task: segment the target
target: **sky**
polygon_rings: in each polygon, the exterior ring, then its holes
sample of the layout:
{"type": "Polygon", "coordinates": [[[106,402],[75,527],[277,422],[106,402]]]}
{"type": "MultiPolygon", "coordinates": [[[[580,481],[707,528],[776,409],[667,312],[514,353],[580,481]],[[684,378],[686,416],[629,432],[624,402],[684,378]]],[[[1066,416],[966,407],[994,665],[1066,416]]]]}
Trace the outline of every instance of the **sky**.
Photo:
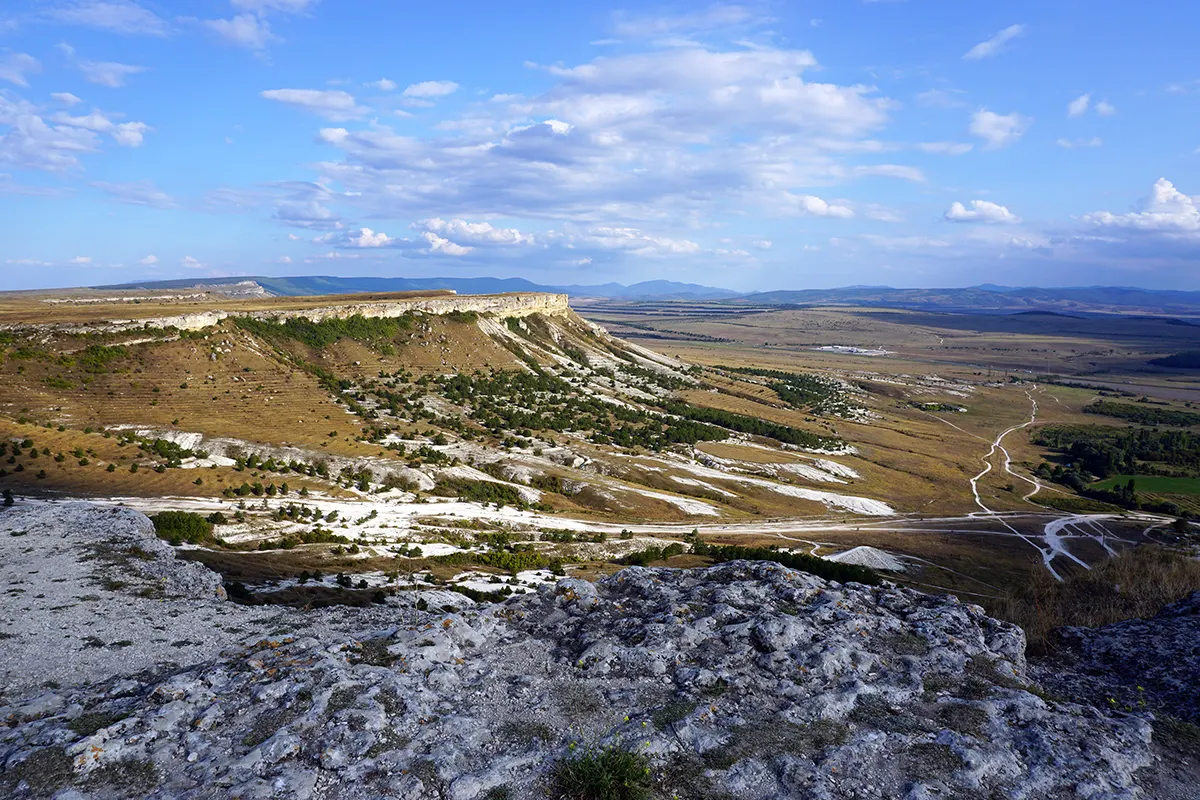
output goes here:
{"type": "Polygon", "coordinates": [[[496,276],[560,285],[672,279],[746,291],[865,285],[908,287],[1109,285],[1200,290],[1200,60],[1194,56],[1200,4],[1179,0],[968,3],[945,0],[826,0],[725,4],[295,0],[7,0],[0,9],[0,275],[5,289],[254,275],[496,276]]]}

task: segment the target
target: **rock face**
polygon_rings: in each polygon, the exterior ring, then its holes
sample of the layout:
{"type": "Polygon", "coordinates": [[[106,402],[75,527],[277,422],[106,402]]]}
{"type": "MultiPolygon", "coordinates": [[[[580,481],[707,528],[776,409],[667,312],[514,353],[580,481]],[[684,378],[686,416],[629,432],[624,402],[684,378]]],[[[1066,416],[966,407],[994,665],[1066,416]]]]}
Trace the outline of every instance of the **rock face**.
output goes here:
{"type": "Polygon", "coordinates": [[[533,314],[561,315],[569,311],[568,295],[564,294],[524,292],[498,295],[425,296],[385,301],[337,304],[323,307],[246,312],[233,312],[218,310],[140,319],[113,319],[106,322],[81,325],[59,324],[22,326],[32,328],[51,328],[67,332],[84,333],[100,330],[111,331],[133,330],[145,327],[160,328],[174,327],[183,330],[198,330],[215,325],[232,316],[246,316],[263,320],[303,318],[316,322],[331,318],[344,318],[356,315],[368,317],[397,317],[413,312],[440,314],[459,312],[474,312],[509,317],[521,317],[533,314]]]}
{"type": "Polygon", "coordinates": [[[1,796],[208,798],[429,798],[544,797],[555,762],[593,744],[617,744],[649,755],[661,795],[694,798],[1138,798],[1134,772],[1150,761],[1150,724],[1140,716],[1109,717],[1082,706],[1048,703],[1028,690],[1020,629],[988,618],[978,607],[898,588],[835,584],[767,562],[734,562],[696,571],[629,568],[593,584],[571,578],[502,604],[440,613],[395,605],[360,611],[361,634],[339,638],[295,615],[268,636],[195,667],[10,698],[0,712],[1,796]]]}
{"type": "Polygon", "coordinates": [[[1098,628],[1063,628],[1057,634],[1058,649],[1054,666],[1039,672],[1039,678],[1056,691],[1071,697],[1087,697],[1121,708],[1151,708],[1200,725],[1200,592],[1194,592],[1190,597],[1168,606],[1153,618],[1130,620],[1098,628]]]}

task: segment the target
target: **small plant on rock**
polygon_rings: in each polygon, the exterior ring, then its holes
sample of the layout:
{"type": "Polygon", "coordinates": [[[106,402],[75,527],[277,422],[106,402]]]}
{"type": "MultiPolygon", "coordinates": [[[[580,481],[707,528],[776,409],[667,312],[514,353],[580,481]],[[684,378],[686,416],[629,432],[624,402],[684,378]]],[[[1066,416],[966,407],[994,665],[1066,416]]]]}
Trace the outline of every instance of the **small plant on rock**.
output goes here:
{"type": "Polygon", "coordinates": [[[648,756],[614,745],[605,748],[578,753],[558,762],[553,769],[553,784],[557,795],[568,800],[644,800],[649,797],[652,783],[648,756]]]}

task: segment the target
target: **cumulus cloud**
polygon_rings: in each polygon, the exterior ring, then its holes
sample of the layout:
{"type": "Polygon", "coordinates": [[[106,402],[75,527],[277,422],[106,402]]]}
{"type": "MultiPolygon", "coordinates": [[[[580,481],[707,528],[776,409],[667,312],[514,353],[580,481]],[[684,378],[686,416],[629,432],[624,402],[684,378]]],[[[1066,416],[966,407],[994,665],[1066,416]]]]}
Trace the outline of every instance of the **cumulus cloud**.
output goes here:
{"type": "MultiPolygon", "coordinates": [[[[833,154],[859,152],[866,134],[883,125],[893,104],[867,87],[808,81],[803,74],[817,64],[809,52],[765,47],[721,50],[692,45],[641,53],[603,57],[579,65],[541,67],[556,81],[542,94],[497,96],[439,124],[433,134],[401,135],[377,120],[368,126],[327,127],[319,132],[320,140],[341,152],[319,166],[320,173],[363,195],[357,203],[369,213],[385,217],[418,217],[435,207],[447,218],[494,216],[570,220],[581,224],[625,228],[670,215],[697,215],[727,199],[777,212],[805,206],[794,198],[802,187],[826,185],[855,176],[854,168],[841,165],[833,154]]],[[[852,215],[849,206],[835,206],[825,216],[852,215]]],[[[900,176],[916,180],[915,169],[900,176]]]]}
{"type": "Polygon", "coordinates": [[[85,128],[66,125],[49,126],[30,104],[23,101],[13,101],[0,94],[0,124],[9,126],[0,139],[0,165],[10,165],[18,168],[58,172],[76,169],[81,165],[80,155],[97,151],[100,141],[96,133],[85,128]]]}
{"type": "Polygon", "coordinates": [[[1060,138],[1056,140],[1056,144],[1060,147],[1067,149],[1101,147],[1104,141],[1099,137],[1092,137],[1090,138],[1078,138],[1074,139],[1060,138]]]}
{"type": "Polygon", "coordinates": [[[1067,107],[1068,116],[1072,118],[1079,118],[1086,114],[1089,108],[1093,108],[1097,115],[1107,117],[1116,114],[1116,108],[1106,100],[1102,100],[1096,103],[1092,106],[1090,93],[1085,93],[1070,102],[1067,107]]]}
{"type": "Polygon", "coordinates": [[[158,263],[160,261],[155,255],[151,254],[139,259],[138,263],[148,266],[152,266],[158,263]]]}
{"type": "Polygon", "coordinates": [[[1104,210],[1083,216],[1084,221],[1098,227],[1162,234],[1172,237],[1193,238],[1200,239],[1200,196],[1189,196],[1179,191],[1172,182],[1160,177],[1153,186],[1150,196],[1139,204],[1138,210],[1123,214],[1115,214],[1104,210]]]}
{"type": "Polygon", "coordinates": [[[128,35],[165,36],[171,31],[167,22],[151,11],[129,0],[80,0],[50,9],[46,13],[51,20],[62,23],[71,24],[128,35]]]}
{"type": "Polygon", "coordinates": [[[166,209],[177,207],[176,201],[167,194],[156,188],[150,180],[124,183],[100,182],[93,182],[92,186],[101,190],[119,202],[135,205],[140,205],[166,209]]]}
{"type": "Polygon", "coordinates": [[[9,53],[0,58],[0,79],[22,87],[28,87],[27,75],[41,73],[41,64],[37,59],[27,53],[9,53]]]}
{"type": "Polygon", "coordinates": [[[336,121],[352,119],[362,116],[367,110],[357,105],[354,97],[346,91],[338,90],[287,89],[265,90],[260,93],[263,98],[283,103],[336,121]]]}
{"type": "MultiPolygon", "coordinates": [[[[364,227],[359,229],[335,233],[328,233],[314,238],[312,243],[321,245],[330,244],[336,247],[347,248],[360,248],[364,249],[412,246],[413,242],[407,239],[392,237],[381,231],[377,232],[369,228],[364,227]]],[[[300,238],[290,236],[288,238],[300,238]]]]}
{"type": "Polygon", "coordinates": [[[189,255],[186,255],[181,258],[179,262],[182,267],[191,269],[202,268],[206,265],[199,260],[189,255]]]}
{"type": "Polygon", "coordinates": [[[204,20],[200,23],[228,43],[254,50],[262,50],[278,38],[271,31],[268,21],[254,14],[241,14],[228,19],[216,19],[204,20]]]}
{"type": "Polygon", "coordinates": [[[694,241],[647,234],[637,228],[625,227],[595,227],[588,230],[584,235],[567,237],[570,242],[610,249],[626,250],[635,255],[643,256],[686,255],[699,253],[702,248],[694,241]]]}
{"type": "Polygon", "coordinates": [[[418,221],[412,226],[416,229],[431,232],[451,238],[459,242],[466,242],[472,245],[534,245],[534,236],[525,235],[515,228],[497,228],[486,222],[473,223],[462,219],[443,220],[437,217],[418,221]]]}
{"type": "Polygon", "coordinates": [[[773,245],[773,241],[765,239],[761,239],[759,240],[755,240],[752,244],[755,248],[765,250],[769,250],[773,245]]]}
{"type": "Polygon", "coordinates": [[[954,222],[973,222],[1011,224],[1021,222],[1020,218],[1015,215],[1005,206],[981,200],[969,200],[970,210],[959,202],[954,202],[944,216],[947,221],[954,222]]]}
{"type": "Polygon", "coordinates": [[[145,71],[145,67],[114,62],[105,62],[88,61],[78,64],[85,80],[95,84],[111,88],[117,88],[125,85],[127,77],[145,71]]]}
{"type": "Polygon", "coordinates": [[[67,92],[60,93],[51,93],[51,98],[60,103],[67,106],[73,106],[78,104],[83,101],[74,94],[67,92]]]}
{"type": "Polygon", "coordinates": [[[375,88],[381,91],[392,91],[397,88],[398,84],[393,81],[386,78],[383,78],[377,81],[367,83],[366,85],[370,87],[375,88]]]}
{"type": "Polygon", "coordinates": [[[429,231],[420,234],[428,242],[428,247],[425,252],[432,254],[437,254],[453,256],[461,256],[470,253],[473,248],[460,245],[429,231]]]}
{"type": "Polygon", "coordinates": [[[799,213],[812,216],[840,218],[847,219],[855,216],[854,210],[847,205],[836,203],[831,204],[819,197],[812,195],[792,195],[788,198],[792,201],[792,207],[799,213]]]}
{"type": "Polygon", "coordinates": [[[993,37],[974,46],[962,57],[966,60],[975,61],[995,56],[1004,50],[1009,42],[1025,33],[1025,26],[1020,24],[1014,24],[1000,31],[993,37]]]}
{"type": "Polygon", "coordinates": [[[445,80],[439,81],[427,81],[411,84],[402,92],[403,96],[411,98],[426,98],[441,97],[455,92],[459,87],[456,82],[445,80]]]}
{"type": "Polygon", "coordinates": [[[72,116],[61,112],[53,115],[52,120],[59,124],[81,128],[98,133],[108,133],[117,144],[127,147],[138,147],[143,143],[145,134],[154,129],[142,122],[129,122],[117,123],[100,111],[95,109],[85,116],[72,116]]]}
{"type": "Polygon", "coordinates": [[[1085,93],[1070,102],[1067,107],[1067,112],[1069,117],[1076,118],[1084,115],[1089,107],[1091,98],[1089,93],[1085,93]]]}
{"type": "Polygon", "coordinates": [[[93,260],[91,256],[77,256],[68,260],[67,264],[78,266],[85,266],[91,264],[93,260]]]}
{"type": "Polygon", "coordinates": [[[1009,145],[1020,139],[1027,131],[1033,120],[1018,113],[1003,115],[981,108],[973,114],[970,121],[969,130],[972,134],[984,140],[986,149],[998,149],[1009,145]]]}

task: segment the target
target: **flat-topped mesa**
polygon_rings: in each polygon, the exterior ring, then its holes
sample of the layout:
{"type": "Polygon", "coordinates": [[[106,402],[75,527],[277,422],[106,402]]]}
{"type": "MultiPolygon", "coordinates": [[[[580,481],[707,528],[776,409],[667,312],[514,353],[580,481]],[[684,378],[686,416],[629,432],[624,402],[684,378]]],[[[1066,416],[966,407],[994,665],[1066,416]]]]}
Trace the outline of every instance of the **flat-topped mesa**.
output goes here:
{"type": "Polygon", "coordinates": [[[112,319],[81,323],[47,323],[11,326],[57,330],[69,333],[87,333],[101,331],[123,331],[147,328],[175,328],[181,330],[201,330],[233,317],[247,317],[260,320],[281,320],[302,318],[317,322],[333,318],[345,318],[357,315],[381,318],[399,317],[412,312],[439,314],[470,312],[508,317],[521,317],[537,314],[560,316],[570,312],[568,296],[564,294],[523,292],[491,295],[465,295],[443,294],[386,299],[340,302],[333,300],[327,305],[295,308],[282,307],[250,310],[223,308],[133,319],[112,319]]]}

